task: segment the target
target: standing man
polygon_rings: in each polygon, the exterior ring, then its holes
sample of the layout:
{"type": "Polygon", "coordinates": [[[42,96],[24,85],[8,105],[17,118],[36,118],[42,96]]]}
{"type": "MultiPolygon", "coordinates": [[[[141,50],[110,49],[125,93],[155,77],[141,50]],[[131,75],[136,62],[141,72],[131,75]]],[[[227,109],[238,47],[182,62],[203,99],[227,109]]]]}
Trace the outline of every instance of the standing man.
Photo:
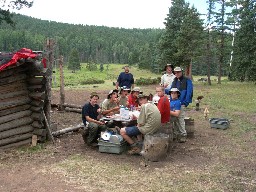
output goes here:
{"type": "Polygon", "coordinates": [[[156,92],[160,99],[158,101],[157,106],[160,112],[161,116],[161,123],[164,124],[168,123],[170,120],[170,104],[169,100],[165,94],[164,93],[165,89],[166,88],[158,86],[160,87],[156,87],[156,92]]]}
{"type": "Polygon", "coordinates": [[[120,130],[120,133],[125,140],[130,144],[131,148],[132,149],[127,152],[132,155],[135,154],[139,154],[141,150],[139,141],[140,143],[142,139],[141,135],[152,134],[156,132],[160,128],[161,124],[161,115],[157,107],[153,104],[148,102],[148,97],[142,94],[141,94],[137,97],[139,98],[139,102],[141,106],[141,110],[139,116],[137,120],[137,126],[125,127],[120,130]],[[138,140],[138,142],[135,143],[132,138],[133,136],[137,136],[138,140]]]}
{"type": "Polygon", "coordinates": [[[126,87],[131,89],[132,88],[134,87],[134,79],[132,74],[130,73],[129,72],[129,67],[127,66],[124,67],[124,72],[122,72],[120,73],[116,83],[116,88],[117,90],[119,86],[120,87],[126,86],[126,87]]]}
{"type": "Polygon", "coordinates": [[[185,119],[185,113],[184,109],[190,104],[188,103],[192,103],[193,91],[193,85],[191,80],[184,76],[183,76],[181,67],[175,67],[174,70],[175,76],[174,80],[172,84],[172,88],[176,88],[179,90],[180,94],[179,99],[181,103],[181,107],[179,116],[178,116],[180,127],[179,127],[181,135],[181,137],[186,138],[181,140],[186,140],[187,134],[185,128],[185,122],[184,117],[185,119]]]}
{"type": "Polygon", "coordinates": [[[173,75],[173,70],[174,66],[171,64],[167,64],[164,69],[166,72],[161,78],[161,80],[160,85],[164,87],[165,89],[165,94],[169,94],[169,91],[171,87],[173,81],[175,77],[174,73],[173,75]]]}
{"type": "MultiPolygon", "coordinates": [[[[88,126],[89,134],[87,138],[87,144],[91,146],[97,146],[97,140],[101,131],[105,131],[107,128],[105,124],[103,122],[99,121],[99,115],[101,111],[101,110],[98,104],[97,104],[99,97],[97,93],[96,92],[92,92],[90,96],[90,101],[83,106],[82,111],[82,119],[85,126],[86,126],[87,122],[89,123],[88,126]]],[[[85,136],[86,136],[86,132],[85,135],[83,135],[84,140],[86,141],[85,136]]]]}

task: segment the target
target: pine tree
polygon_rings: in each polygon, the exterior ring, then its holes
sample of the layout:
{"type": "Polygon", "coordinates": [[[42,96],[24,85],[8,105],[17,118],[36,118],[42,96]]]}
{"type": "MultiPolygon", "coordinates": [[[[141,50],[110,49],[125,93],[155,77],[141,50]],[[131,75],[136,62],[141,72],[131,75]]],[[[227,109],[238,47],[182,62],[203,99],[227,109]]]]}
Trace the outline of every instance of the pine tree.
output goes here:
{"type": "Polygon", "coordinates": [[[72,49],[71,54],[70,52],[69,60],[68,69],[73,71],[78,70],[82,69],[81,68],[80,62],[79,59],[79,54],[77,50],[78,49],[72,49]]]}

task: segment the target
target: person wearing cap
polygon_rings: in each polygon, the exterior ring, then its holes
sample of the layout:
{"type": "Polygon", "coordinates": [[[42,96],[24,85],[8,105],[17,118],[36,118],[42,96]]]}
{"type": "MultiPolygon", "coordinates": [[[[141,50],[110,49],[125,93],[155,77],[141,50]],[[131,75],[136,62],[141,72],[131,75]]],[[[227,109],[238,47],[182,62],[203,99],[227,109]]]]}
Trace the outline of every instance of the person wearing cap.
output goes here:
{"type": "Polygon", "coordinates": [[[125,86],[131,89],[132,88],[134,87],[134,80],[133,76],[129,71],[129,67],[127,66],[124,67],[124,72],[121,72],[118,77],[116,84],[116,89],[118,89],[118,87],[122,87],[125,86]]]}
{"type": "Polygon", "coordinates": [[[85,126],[86,126],[88,122],[88,129],[89,133],[88,137],[86,132],[82,135],[84,139],[85,143],[86,141],[88,145],[95,146],[97,145],[97,140],[101,131],[105,131],[107,128],[103,121],[99,121],[99,115],[101,111],[101,110],[98,104],[97,104],[99,97],[97,93],[96,92],[92,92],[90,95],[90,99],[89,102],[84,105],[82,109],[82,120],[85,126]],[[86,137],[87,135],[87,139],[86,137]]]}
{"type": "Polygon", "coordinates": [[[164,69],[166,72],[161,78],[161,80],[160,85],[164,87],[165,89],[165,94],[169,94],[169,91],[171,87],[173,81],[175,77],[174,73],[173,75],[173,70],[174,66],[171,64],[167,64],[164,69]]]}
{"type": "Polygon", "coordinates": [[[190,104],[188,103],[192,103],[193,91],[193,86],[192,81],[188,78],[184,76],[183,76],[181,67],[175,67],[174,70],[175,76],[174,80],[172,84],[172,88],[177,88],[179,91],[180,92],[179,99],[181,103],[180,116],[179,114],[178,120],[179,118],[179,123],[181,127],[180,132],[181,130],[181,135],[182,137],[186,137],[187,135],[185,128],[185,107],[186,107],[190,104]]]}
{"type": "Polygon", "coordinates": [[[165,94],[165,92],[164,94],[165,88],[163,87],[158,86],[160,87],[156,87],[156,92],[160,99],[158,101],[157,106],[160,112],[161,116],[161,122],[162,124],[166,124],[166,123],[170,122],[170,104],[169,100],[165,94]]]}
{"type": "Polygon", "coordinates": [[[138,96],[140,93],[140,88],[138,87],[134,87],[131,92],[131,93],[128,97],[128,108],[132,107],[130,106],[137,107],[138,107],[138,96]]]}
{"type": "Polygon", "coordinates": [[[106,116],[109,115],[113,115],[119,113],[119,110],[120,108],[118,104],[118,90],[114,89],[115,90],[110,90],[109,95],[108,93],[107,99],[104,100],[101,106],[102,111],[102,115],[106,116]]]}
{"type": "Polygon", "coordinates": [[[148,102],[148,96],[141,94],[138,97],[141,108],[139,116],[137,120],[137,126],[134,126],[121,128],[120,133],[125,140],[130,144],[131,148],[132,149],[127,152],[130,154],[139,154],[141,150],[142,134],[144,135],[148,134],[152,134],[158,131],[161,125],[161,115],[156,105],[153,104],[148,102]],[[134,142],[132,138],[133,136],[137,136],[138,140],[138,142],[134,142]]]}
{"type": "Polygon", "coordinates": [[[128,94],[130,93],[130,89],[128,87],[125,86],[121,87],[120,93],[119,104],[120,105],[126,107],[128,106],[128,94]]]}
{"type": "Polygon", "coordinates": [[[186,141],[186,136],[187,134],[185,129],[183,129],[183,125],[182,127],[179,120],[179,118],[183,118],[186,116],[182,117],[181,110],[181,103],[179,99],[178,99],[180,95],[180,91],[176,88],[172,88],[169,93],[170,93],[171,100],[170,103],[170,113],[171,117],[170,120],[174,125],[174,133],[176,137],[178,142],[182,142],[181,143],[186,141]]]}

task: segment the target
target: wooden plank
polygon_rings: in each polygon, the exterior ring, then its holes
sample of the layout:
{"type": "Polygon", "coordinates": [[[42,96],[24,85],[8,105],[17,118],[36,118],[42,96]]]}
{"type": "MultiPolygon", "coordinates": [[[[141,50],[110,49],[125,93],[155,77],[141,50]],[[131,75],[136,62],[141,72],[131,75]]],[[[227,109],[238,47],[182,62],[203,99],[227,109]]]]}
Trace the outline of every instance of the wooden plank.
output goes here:
{"type": "Polygon", "coordinates": [[[23,111],[15,113],[0,117],[0,120],[1,124],[6,123],[4,122],[9,122],[16,119],[24,117],[30,116],[32,112],[30,110],[27,110],[23,111]]]}
{"type": "Polygon", "coordinates": [[[28,80],[28,84],[31,85],[44,85],[46,83],[46,79],[43,77],[33,77],[29,79],[28,80]]]}
{"type": "Polygon", "coordinates": [[[27,77],[27,75],[25,74],[16,74],[18,75],[9,76],[11,77],[1,78],[0,81],[0,85],[3,85],[8,84],[14,82],[18,82],[26,79],[27,77]]]}
{"type": "Polygon", "coordinates": [[[3,116],[14,113],[21,111],[22,111],[26,110],[30,108],[30,105],[28,104],[24,104],[26,105],[17,106],[13,107],[3,110],[0,111],[0,117],[3,116]]]}
{"type": "Polygon", "coordinates": [[[31,98],[35,100],[44,100],[46,96],[45,93],[41,92],[32,92],[34,93],[30,93],[29,96],[31,98]]]}
{"type": "Polygon", "coordinates": [[[43,111],[43,107],[37,107],[33,106],[29,109],[33,112],[42,112],[43,111]]]}
{"type": "Polygon", "coordinates": [[[9,99],[11,98],[0,100],[0,110],[3,110],[8,109],[14,107],[23,105],[28,104],[32,101],[31,100],[29,97],[25,96],[20,96],[22,97],[16,97],[9,99]]]}
{"type": "Polygon", "coordinates": [[[37,144],[37,139],[38,139],[37,135],[32,135],[32,147],[35,147],[37,144]]]}
{"type": "Polygon", "coordinates": [[[10,76],[20,73],[27,71],[28,68],[27,67],[23,65],[24,66],[20,66],[13,68],[9,69],[11,68],[9,68],[6,70],[1,71],[0,76],[0,78],[4,78],[10,76]]]}
{"type": "Polygon", "coordinates": [[[8,92],[16,91],[21,90],[27,90],[27,83],[25,81],[24,79],[24,81],[16,82],[15,82],[8,84],[0,86],[0,94],[8,92]]]}
{"type": "Polygon", "coordinates": [[[37,121],[33,121],[32,126],[35,128],[41,129],[44,128],[44,124],[41,122],[37,121]]]}
{"type": "Polygon", "coordinates": [[[48,123],[48,121],[44,112],[43,113],[43,114],[45,122],[47,133],[48,137],[53,143],[54,145],[55,143],[55,142],[54,138],[50,129],[50,127],[48,123]]]}
{"type": "Polygon", "coordinates": [[[16,128],[4,131],[0,133],[0,140],[3,139],[8,138],[13,136],[23,134],[28,133],[30,132],[31,134],[34,128],[30,125],[24,125],[26,126],[21,126],[16,128]]]}
{"type": "Polygon", "coordinates": [[[7,99],[7,98],[11,98],[19,96],[28,96],[28,91],[26,90],[19,90],[17,91],[9,92],[0,94],[0,100],[7,99]]]}
{"type": "Polygon", "coordinates": [[[33,138],[29,138],[15,143],[14,143],[2,146],[0,146],[1,149],[5,149],[14,148],[30,144],[31,143],[31,139],[33,138]]]}
{"type": "Polygon", "coordinates": [[[7,138],[0,140],[0,146],[2,146],[14,143],[25,140],[29,138],[31,139],[32,137],[32,133],[24,133],[26,134],[16,135],[12,137],[7,138]]]}
{"type": "Polygon", "coordinates": [[[34,129],[33,132],[34,135],[42,136],[46,136],[47,132],[46,129],[34,129]]]}
{"type": "Polygon", "coordinates": [[[31,117],[33,120],[42,122],[44,119],[43,114],[43,110],[40,114],[40,112],[33,112],[31,116],[31,117]]]}
{"type": "Polygon", "coordinates": [[[45,87],[44,85],[30,85],[29,87],[28,85],[28,90],[32,92],[44,92],[46,88],[45,87]]]}
{"type": "Polygon", "coordinates": [[[40,100],[42,101],[36,100],[34,100],[29,104],[36,107],[43,107],[44,105],[44,101],[40,100]]]}
{"type": "Polygon", "coordinates": [[[33,122],[32,118],[29,116],[25,117],[23,117],[15,119],[11,121],[1,124],[0,125],[0,135],[2,131],[4,131],[15,128],[20,126],[29,125],[33,122]]]}

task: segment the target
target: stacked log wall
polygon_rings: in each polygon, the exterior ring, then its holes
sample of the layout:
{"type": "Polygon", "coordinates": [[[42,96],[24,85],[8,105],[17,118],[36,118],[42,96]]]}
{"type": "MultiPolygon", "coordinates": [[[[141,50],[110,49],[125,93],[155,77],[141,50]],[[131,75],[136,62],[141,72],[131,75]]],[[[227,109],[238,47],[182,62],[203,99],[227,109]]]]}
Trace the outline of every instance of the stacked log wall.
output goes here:
{"type": "Polygon", "coordinates": [[[15,147],[31,143],[32,135],[37,135],[39,141],[45,141],[46,137],[46,131],[43,117],[42,113],[44,108],[45,90],[45,75],[47,75],[47,69],[38,68],[33,60],[28,63],[25,61],[23,64],[10,67],[6,70],[0,71],[0,148],[4,148],[15,147]]]}

